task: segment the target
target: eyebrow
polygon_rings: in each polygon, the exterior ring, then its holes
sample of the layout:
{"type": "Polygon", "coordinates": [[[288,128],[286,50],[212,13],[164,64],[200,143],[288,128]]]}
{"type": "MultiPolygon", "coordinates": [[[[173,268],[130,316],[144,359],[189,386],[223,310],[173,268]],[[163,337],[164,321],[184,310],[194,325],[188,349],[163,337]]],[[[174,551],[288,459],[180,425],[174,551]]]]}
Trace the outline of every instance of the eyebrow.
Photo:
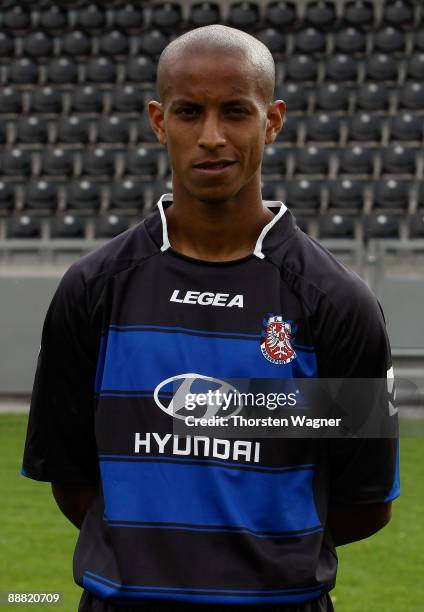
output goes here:
{"type": "MultiPolygon", "coordinates": [[[[232,98],[227,100],[222,103],[222,106],[237,105],[237,104],[241,105],[244,104],[250,105],[253,103],[247,98],[240,97],[232,99],[232,98]]],[[[184,98],[179,98],[171,102],[171,106],[184,105],[202,106],[202,104],[193,100],[184,98]]]]}

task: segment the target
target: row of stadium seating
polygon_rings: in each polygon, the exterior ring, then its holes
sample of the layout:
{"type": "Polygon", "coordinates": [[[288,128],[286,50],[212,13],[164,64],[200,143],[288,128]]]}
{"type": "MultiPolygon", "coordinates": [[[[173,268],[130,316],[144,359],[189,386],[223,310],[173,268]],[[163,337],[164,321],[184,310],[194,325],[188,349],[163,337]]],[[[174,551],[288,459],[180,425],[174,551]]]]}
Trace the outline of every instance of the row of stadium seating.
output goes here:
{"type": "Polygon", "coordinates": [[[20,30],[38,26],[48,31],[79,27],[89,31],[98,31],[110,27],[117,27],[130,30],[141,28],[145,26],[169,30],[206,25],[219,22],[243,29],[255,28],[260,23],[284,29],[293,29],[300,25],[309,25],[323,30],[327,29],[332,30],[341,23],[355,26],[368,27],[381,23],[385,23],[399,27],[410,27],[423,22],[424,18],[421,3],[409,0],[392,0],[383,4],[370,0],[347,0],[343,2],[331,0],[317,0],[308,2],[272,0],[264,4],[252,1],[234,1],[222,3],[196,0],[184,6],[177,2],[165,2],[151,3],[141,0],[130,2],[117,1],[89,2],[70,0],[63,0],[53,3],[40,0],[21,0],[20,4],[11,0],[0,2],[0,8],[4,8],[2,24],[6,29],[20,30]]]}
{"type": "MultiPolygon", "coordinates": [[[[60,210],[75,211],[93,213],[97,211],[110,209],[139,212],[150,207],[163,193],[172,191],[171,179],[153,182],[136,180],[126,177],[122,180],[110,183],[85,178],[67,183],[53,182],[42,179],[30,181],[22,185],[0,181],[0,216],[6,215],[10,212],[23,210],[48,215],[60,210]]],[[[349,179],[326,181],[303,179],[263,183],[262,189],[263,199],[272,200],[283,199],[290,208],[314,215],[330,210],[354,214],[368,213],[374,210],[403,213],[424,212],[424,183],[390,178],[376,181],[355,180],[349,179]]]]}
{"type": "MultiPolygon", "coordinates": [[[[94,217],[66,213],[47,219],[26,214],[17,214],[6,220],[0,219],[0,236],[3,240],[3,246],[8,246],[8,240],[19,239],[23,242],[27,239],[66,239],[111,238],[139,222],[141,216],[131,215],[113,211],[94,217]]],[[[360,218],[338,213],[327,213],[319,216],[317,238],[338,238],[347,239],[362,238],[366,240],[373,238],[395,238],[424,239],[424,211],[405,218],[385,213],[376,213],[364,216],[360,218]]],[[[302,230],[308,232],[312,219],[295,214],[297,222],[302,230]]]]}
{"type": "MultiPolygon", "coordinates": [[[[340,148],[312,144],[305,147],[291,149],[274,146],[266,146],[262,170],[264,175],[275,175],[275,178],[289,178],[295,175],[316,175],[333,177],[347,175],[362,176],[376,178],[381,175],[391,174],[422,178],[424,161],[422,146],[399,143],[380,148],[373,145],[365,146],[356,144],[340,148]]],[[[166,158],[157,148],[141,146],[121,148],[90,147],[82,153],[69,148],[53,147],[44,147],[41,153],[20,148],[4,149],[0,154],[0,174],[10,177],[20,178],[43,175],[67,177],[85,175],[110,177],[124,174],[153,177],[158,175],[159,166],[162,166],[162,176],[169,170],[166,158]]]]}

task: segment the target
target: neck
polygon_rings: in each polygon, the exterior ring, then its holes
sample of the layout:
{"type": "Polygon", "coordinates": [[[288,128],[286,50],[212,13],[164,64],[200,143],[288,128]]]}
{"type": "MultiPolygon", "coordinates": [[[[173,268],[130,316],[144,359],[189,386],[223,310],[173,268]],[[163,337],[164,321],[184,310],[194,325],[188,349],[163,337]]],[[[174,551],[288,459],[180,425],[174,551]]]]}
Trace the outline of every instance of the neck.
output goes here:
{"type": "Polygon", "coordinates": [[[173,249],[187,256],[199,259],[213,261],[227,261],[244,257],[252,253],[261,231],[274,217],[273,213],[263,206],[260,188],[260,183],[254,188],[244,190],[231,199],[223,201],[202,201],[189,194],[174,180],[173,189],[173,203],[166,211],[166,216],[170,243],[173,249]]]}

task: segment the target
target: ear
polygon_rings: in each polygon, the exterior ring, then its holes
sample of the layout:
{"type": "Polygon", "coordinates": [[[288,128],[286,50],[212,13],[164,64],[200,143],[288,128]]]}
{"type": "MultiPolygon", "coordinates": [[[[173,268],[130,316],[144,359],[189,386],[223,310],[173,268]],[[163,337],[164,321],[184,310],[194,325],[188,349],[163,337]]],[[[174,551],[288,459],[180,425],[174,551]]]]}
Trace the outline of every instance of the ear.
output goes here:
{"type": "Polygon", "coordinates": [[[285,114],[286,106],[285,102],[281,100],[277,100],[270,105],[267,112],[267,124],[266,131],[265,144],[272,144],[275,140],[278,134],[282,128],[285,114]]]}
{"type": "Polygon", "coordinates": [[[150,122],[152,129],[156,136],[158,140],[162,145],[166,145],[166,134],[164,128],[164,112],[163,107],[161,103],[156,101],[149,101],[148,106],[148,113],[150,122]]]}

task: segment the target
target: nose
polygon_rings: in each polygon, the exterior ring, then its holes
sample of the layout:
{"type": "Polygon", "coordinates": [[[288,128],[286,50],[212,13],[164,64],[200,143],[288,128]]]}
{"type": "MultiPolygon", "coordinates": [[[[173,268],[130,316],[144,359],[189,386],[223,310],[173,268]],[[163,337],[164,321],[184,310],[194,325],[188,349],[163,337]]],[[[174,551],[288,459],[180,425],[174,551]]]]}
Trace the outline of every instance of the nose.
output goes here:
{"type": "Polygon", "coordinates": [[[224,135],[222,132],[222,127],[220,124],[219,118],[216,113],[210,112],[205,115],[198,141],[199,146],[211,151],[226,144],[226,140],[224,135]]]}

